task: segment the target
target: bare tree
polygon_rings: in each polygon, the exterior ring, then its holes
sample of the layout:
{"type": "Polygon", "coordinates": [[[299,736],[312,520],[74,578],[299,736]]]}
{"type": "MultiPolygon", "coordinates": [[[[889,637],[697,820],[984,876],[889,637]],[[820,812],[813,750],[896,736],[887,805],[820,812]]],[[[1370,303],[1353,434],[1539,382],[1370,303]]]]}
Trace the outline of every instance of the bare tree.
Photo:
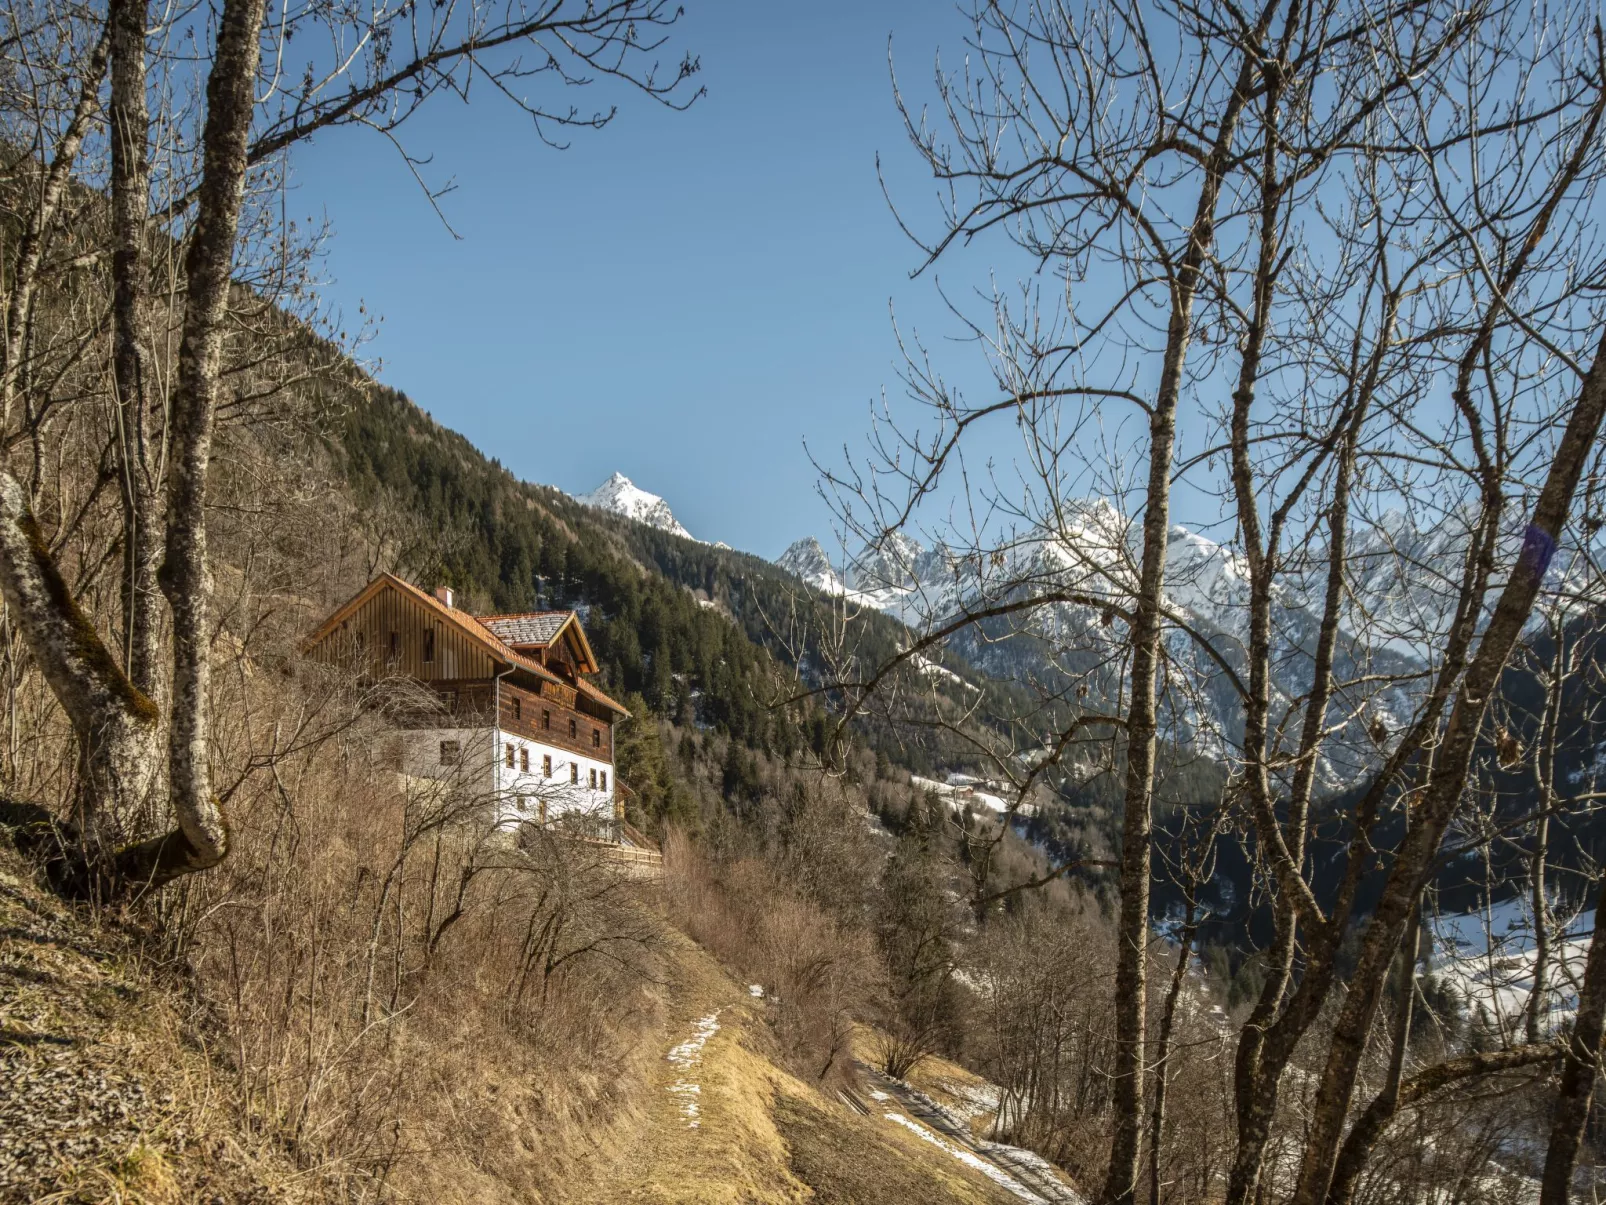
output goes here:
{"type": "Polygon", "coordinates": [[[218,418],[284,388],[280,380],[256,396],[246,381],[273,343],[242,351],[230,337],[230,320],[248,316],[288,344],[307,336],[245,286],[257,276],[283,287],[285,238],[262,240],[276,219],[257,199],[278,180],[282,158],[296,143],[343,125],[367,125],[400,147],[401,127],[423,102],[442,92],[466,96],[472,80],[496,90],[529,115],[539,136],[551,142],[563,128],[598,128],[613,118],[613,107],[586,111],[560,102],[568,87],[608,78],[675,108],[695,101],[696,60],[687,55],[663,75],[654,61],[680,11],[659,0],[620,0],[600,6],[556,0],[536,8],[456,0],[436,6],[384,5],[357,14],[309,6],[266,25],[261,0],[225,3],[212,27],[186,28],[207,47],[201,60],[166,47],[175,27],[153,28],[148,5],[111,0],[106,13],[20,9],[9,18],[6,45],[20,79],[46,79],[16,91],[15,120],[26,131],[19,239],[7,250],[4,357],[0,372],[5,447],[27,449],[34,465],[27,481],[0,464],[0,584],[8,614],[75,729],[80,761],[75,821],[88,880],[116,880],[123,890],[146,890],[218,862],[227,852],[227,831],[211,779],[210,659],[215,620],[207,535],[208,477],[218,418]],[[54,279],[48,328],[68,349],[42,340],[41,293],[50,253],[72,252],[71,264],[99,262],[110,251],[111,433],[102,480],[119,488],[122,516],[122,613],[119,640],[109,642],[76,596],[35,513],[46,430],[73,402],[59,383],[101,333],[103,317],[72,316],[54,279]],[[202,90],[199,141],[191,155],[170,112],[152,121],[150,97],[164,104],[192,85],[202,90]],[[176,826],[164,834],[120,831],[162,785],[176,826]],[[67,222],[62,201],[70,196],[110,212],[102,245],[67,222]],[[109,204],[92,191],[99,178],[80,164],[80,151],[103,127],[109,154],[109,204]],[[157,264],[177,251],[183,260],[170,293],[157,300],[149,287],[157,264]],[[158,670],[164,601],[171,618],[171,683],[158,670]],[[176,356],[152,333],[155,316],[171,320],[176,356]],[[109,60],[110,102],[101,114],[109,60]],[[321,40],[303,63],[298,48],[321,40]],[[151,700],[166,694],[166,716],[151,700]],[[165,717],[166,757],[158,752],[165,717]]]}
{"type": "MultiPolygon", "coordinates": [[[[1240,1031],[1234,1072],[1238,1147],[1224,1195],[1234,1205],[1258,1199],[1286,1072],[1313,1034],[1325,1038],[1293,1199],[1326,1200],[1388,979],[1492,747],[1491,700],[1557,563],[1588,555],[1595,528],[1576,522],[1574,500],[1599,474],[1601,320],[1593,292],[1606,270],[1592,237],[1606,79],[1587,13],[1557,10],[1542,45],[1529,40],[1526,8],[1404,3],[1380,15],[1346,7],[1103,5],[1080,9],[1028,3],[975,6],[971,57],[961,75],[938,73],[936,126],[899,98],[915,148],[945,191],[934,237],[905,216],[926,266],[995,231],[1028,281],[967,328],[989,357],[997,395],[968,402],[916,347],[905,380],[937,425],[924,433],[886,417],[864,466],[825,473],[845,532],[882,556],[926,523],[951,570],[915,586],[917,636],[899,662],[966,639],[984,660],[1004,641],[1035,648],[1036,712],[973,718],[973,729],[1026,735],[999,754],[1033,779],[1052,765],[1120,775],[1124,785],[1117,1060],[1107,1202],[1133,1198],[1142,1136],[1150,854],[1157,737],[1217,760],[1227,772],[1226,797],[1275,919],[1265,984],[1240,1031]],[[1016,480],[964,465],[988,421],[1013,421],[1021,440],[1016,480]],[[1171,481],[1222,500],[1219,517],[1196,503],[1195,529],[1222,523],[1231,534],[1203,551],[1171,529],[1171,481]],[[1336,855],[1312,846],[1319,819],[1345,833],[1336,855]],[[1340,951],[1353,938],[1360,958],[1350,971],[1340,951]],[[1341,815],[1330,801],[1362,782],[1341,815]],[[1176,456],[1178,414],[1192,446],[1176,456]]],[[[853,711],[898,676],[880,666],[841,681],[853,711]]],[[[1411,1081],[1402,1045],[1373,1117],[1384,1125],[1411,1081]]],[[[1393,1029],[1402,1044],[1410,1032],[1407,989],[1393,1029]]],[[[1551,1058],[1542,1040],[1513,1058],[1551,1058]]]]}

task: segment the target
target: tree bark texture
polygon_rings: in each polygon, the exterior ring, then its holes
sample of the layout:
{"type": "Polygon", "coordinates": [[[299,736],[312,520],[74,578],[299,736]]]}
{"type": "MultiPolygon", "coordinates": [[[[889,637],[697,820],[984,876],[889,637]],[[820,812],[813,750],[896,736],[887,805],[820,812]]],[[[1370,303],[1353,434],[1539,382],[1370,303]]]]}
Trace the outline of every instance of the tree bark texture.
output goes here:
{"type": "Polygon", "coordinates": [[[42,177],[34,207],[24,223],[11,269],[6,301],[4,337],[0,344],[4,359],[0,364],[0,431],[7,429],[14,402],[33,310],[33,302],[48,237],[77,158],[99,104],[99,94],[108,59],[109,31],[103,31],[88,57],[76,105],[42,177]]]}
{"type": "MultiPolygon", "coordinates": [[[[1103,1200],[1111,1205],[1134,1201],[1138,1183],[1144,1119],[1146,984],[1153,793],[1158,714],[1157,675],[1163,631],[1162,598],[1169,533],[1169,504],[1178,408],[1200,274],[1214,242],[1215,213],[1238,125],[1259,59],[1252,44],[1245,46],[1241,70],[1218,126],[1215,144],[1207,164],[1187,244],[1174,276],[1165,357],[1150,420],[1148,481],[1144,507],[1141,567],[1130,637],[1132,648],[1121,852],[1114,1074],[1115,1127],[1103,1200]]],[[[1273,10],[1269,8],[1250,42],[1258,41],[1273,10]]]]}
{"type": "Polygon", "coordinates": [[[1507,1050],[1476,1053],[1445,1061],[1385,1089],[1355,1121],[1344,1144],[1327,1197],[1327,1205],[1350,1205],[1357,1182],[1375,1145],[1399,1111],[1454,1083],[1484,1075],[1547,1063],[1560,1057],[1561,1051],[1556,1044],[1528,1044],[1507,1050]]]}
{"type": "Polygon", "coordinates": [[[88,861],[97,865],[113,851],[119,835],[116,820],[143,802],[158,770],[157,734],[160,716],[154,704],[130,682],[89,619],[78,606],[60,572],[29,505],[26,487],[12,475],[0,468],[0,592],[34,660],[70,720],[78,742],[79,773],[74,821],[88,861]]]}
{"type": "Polygon", "coordinates": [[[111,164],[111,233],[112,237],[114,414],[123,521],[123,658],[130,679],[145,694],[155,697],[160,662],[162,597],[156,578],[162,555],[160,491],[163,455],[153,442],[166,427],[153,416],[157,382],[153,372],[147,305],[149,264],[146,243],[150,199],[149,114],[146,93],[146,0],[110,0],[111,85],[108,117],[111,164]]]}
{"type": "Polygon", "coordinates": [[[212,435],[221,374],[223,337],[235,246],[248,168],[247,154],[259,63],[264,0],[225,0],[207,90],[207,113],[203,136],[203,172],[185,268],[186,301],[176,387],[171,402],[172,458],[168,473],[165,557],[158,577],[173,616],[173,674],[168,757],[171,801],[179,828],[127,851],[121,870],[135,885],[157,887],[180,875],[213,866],[227,854],[228,838],[221,809],[212,791],[209,760],[211,605],[205,514],[212,435]]]}

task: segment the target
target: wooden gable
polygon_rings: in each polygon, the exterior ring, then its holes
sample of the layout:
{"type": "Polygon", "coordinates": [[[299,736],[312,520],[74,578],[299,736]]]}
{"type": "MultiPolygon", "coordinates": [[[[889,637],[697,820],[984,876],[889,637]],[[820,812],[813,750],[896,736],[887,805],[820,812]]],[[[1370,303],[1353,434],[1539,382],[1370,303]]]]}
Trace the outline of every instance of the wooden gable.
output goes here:
{"type": "Polygon", "coordinates": [[[511,648],[480,619],[456,609],[398,577],[384,573],[336,611],[302,644],[305,655],[314,660],[340,665],[372,677],[405,676],[459,694],[467,683],[487,681],[509,671],[534,693],[581,713],[609,720],[628,717],[628,710],[579,675],[598,669],[577,617],[570,613],[539,661],[537,652],[511,648]]]}
{"type": "Polygon", "coordinates": [[[307,641],[306,652],[312,659],[342,664],[375,677],[404,675],[423,681],[488,678],[505,664],[490,653],[483,638],[414,588],[404,588],[388,575],[379,578],[337,612],[307,641]]]}

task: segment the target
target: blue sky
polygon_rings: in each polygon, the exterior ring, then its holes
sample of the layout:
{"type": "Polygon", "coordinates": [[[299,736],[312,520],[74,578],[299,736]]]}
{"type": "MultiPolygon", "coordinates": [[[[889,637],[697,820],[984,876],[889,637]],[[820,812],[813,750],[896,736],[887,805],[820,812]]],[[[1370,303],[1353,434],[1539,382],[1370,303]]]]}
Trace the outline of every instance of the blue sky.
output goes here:
{"type": "MultiPolygon", "coordinates": [[[[689,0],[670,61],[685,47],[700,55],[708,95],[687,113],[668,112],[627,93],[611,127],[577,135],[566,152],[543,147],[515,108],[484,90],[466,105],[440,100],[404,130],[411,151],[433,153],[427,179],[457,185],[440,203],[461,240],[445,230],[392,148],[361,130],[340,130],[297,152],[297,205],[332,222],[325,295],[352,318],[361,302],[385,319],[367,354],[382,361],[381,377],[524,478],[578,493],[618,470],[665,498],[693,534],[772,557],[805,533],[828,537],[830,522],[802,444],[830,457],[864,438],[871,400],[898,385],[889,304],[930,342],[954,331],[929,279],[909,280],[918,253],[897,229],[875,177],[879,151],[898,200],[928,205],[934,189],[906,142],[892,102],[886,55],[890,35],[901,80],[925,92],[939,46],[948,62],[961,56],[964,26],[947,0],[823,0],[802,6],[767,0],[689,0]]],[[[954,376],[975,379],[981,365],[971,348],[938,352],[954,376]]],[[[964,287],[985,283],[985,262],[960,264],[964,287]]]]}

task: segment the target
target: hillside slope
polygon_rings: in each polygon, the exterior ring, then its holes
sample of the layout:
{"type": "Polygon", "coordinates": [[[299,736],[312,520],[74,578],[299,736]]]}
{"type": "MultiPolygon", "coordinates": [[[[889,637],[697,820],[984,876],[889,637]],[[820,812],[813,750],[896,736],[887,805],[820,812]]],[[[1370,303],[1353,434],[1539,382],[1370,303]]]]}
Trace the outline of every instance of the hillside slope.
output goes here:
{"type": "Polygon", "coordinates": [[[0,1201],[257,1202],[283,1199],[281,1189],[296,1179],[292,1161],[240,1125],[219,1034],[206,1032],[194,1002],[181,987],[154,971],[138,934],[63,904],[37,886],[30,867],[14,853],[0,828],[0,1085],[0,1201]]]}
{"type": "MultiPolygon", "coordinates": [[[[92,913],[66,907],[38,887],[27,864],[0,838],[0,1079],[0,1201],[288,1203],[320,1199],[318,1183],[252,1125],[240,1107],[228,1033],[205,1029],[205,1011],[184,980],[160,974],[140,933],[99,923],[92,913]]],[[[935,1142],[882,1117],[861,1115],[780,1069],[766,1054],[762,998],[756,998],[691,941],[670,932],[661,963],[663,1013],[647,1039],[658,1047],[619,1071],[631,1079],[615,1091],[622,1106],[594,1130],[567,1136],[575,1156],[562,1167],[561,1188],[531,1192],[545,1177],[519,1165],[542,1158],[531,1143],[514,1142],[488,1151],[470,1134],[434,1135],[428,1178],[436,1200],[462,1202],[522,1200],[590,1205],[636,1200],[663,1205],[800,1205],[805,1202],[893,1205],[919,1200],[995,1205],[1024,1200],[935,1142]]]]}

